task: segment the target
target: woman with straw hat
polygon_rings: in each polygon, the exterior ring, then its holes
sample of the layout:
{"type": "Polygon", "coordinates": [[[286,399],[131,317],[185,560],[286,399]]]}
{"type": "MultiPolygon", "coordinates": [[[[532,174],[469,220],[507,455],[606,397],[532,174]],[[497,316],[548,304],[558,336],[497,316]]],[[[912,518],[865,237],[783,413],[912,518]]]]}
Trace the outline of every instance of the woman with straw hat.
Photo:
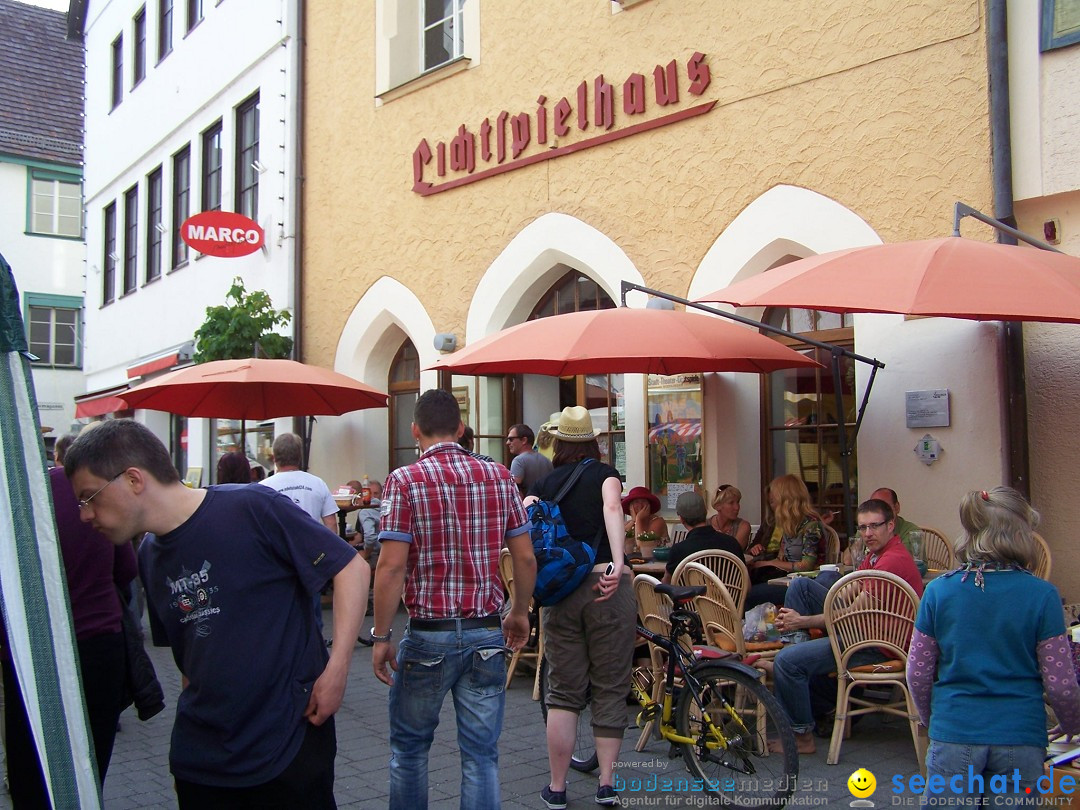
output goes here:
{"type": "Polygon", "coordinates": [[[625,700],[632,666],[636,610],[630,568],[626,565],[623,550],[624,531],[620,473],[602,461],[589,410],[579,406],[564,408],[556,425],[549,431],[554,438],[553,472],[535,484],[524,503],[526,507],[539,499],[551,500],[579,466],[583,466],[579,479],[559,502],[560,510],[571,537],[596,547],[595,567],[581,585],[561,602],[544,608],[545,655],[548,663],[547,728],[550,780],[540,795],[549,809],[566,808],[566,778],[576,737],[578,714],[590,698],[600,777],[595,799],[598,805],[617,805],[618,795],[613,788],[613,766],[621,748],[626,715],[625,700]]]}

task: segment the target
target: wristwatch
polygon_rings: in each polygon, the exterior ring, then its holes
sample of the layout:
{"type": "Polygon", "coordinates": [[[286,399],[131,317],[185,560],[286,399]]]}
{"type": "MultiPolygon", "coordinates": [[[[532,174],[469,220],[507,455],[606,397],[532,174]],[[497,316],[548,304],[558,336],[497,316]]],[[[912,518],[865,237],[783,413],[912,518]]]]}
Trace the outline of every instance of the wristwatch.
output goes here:
{"type": "Polygon", "coordinates": [[[373,628],[370,632],[370,637],[373,642],[385,643],[391,641],[393,632],[391,627],[384,636],[376,634],[373,628]]]}

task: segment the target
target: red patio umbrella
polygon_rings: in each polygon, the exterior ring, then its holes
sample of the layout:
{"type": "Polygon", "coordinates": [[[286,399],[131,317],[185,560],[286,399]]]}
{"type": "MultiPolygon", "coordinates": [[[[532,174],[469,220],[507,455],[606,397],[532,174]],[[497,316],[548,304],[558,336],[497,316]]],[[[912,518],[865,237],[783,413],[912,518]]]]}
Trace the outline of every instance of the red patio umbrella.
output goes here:
{"type": "Polygon", "coordinates": [[[120,396],[129,407],[163,411],[193,417],[251,420],[261,420],[289,416],[337,415],[361,409],[388,406],[388,395],[345,375],[327,369],[290,360],[250,358],[209,362],[180,369],[126,391],[120,396]]]}
{"type": "Polygon", "coordinates": [[[787,264],[695,299],[700,302],[722,302],[744,306],[795,307],[840,312],[878,312],[984,320],[1065,322],[1080,323],[1080,258],[1033,248],[984,242],[958,237],[948,237],[861,247],[821,254],[787,264]]]}
{"type": "Polygon", "coordinates": [[[722,371],[762,373],[793,367],[820,367],[815,361],[759,333],[714,317],[679,311],[622,307],[549,316],[519,324],[475,341],[461,351],[440,358],[431,368],[472,375],[512,373],[526,373],[559,376],[595,373],[634,373],[671,374],[722,371]]]}

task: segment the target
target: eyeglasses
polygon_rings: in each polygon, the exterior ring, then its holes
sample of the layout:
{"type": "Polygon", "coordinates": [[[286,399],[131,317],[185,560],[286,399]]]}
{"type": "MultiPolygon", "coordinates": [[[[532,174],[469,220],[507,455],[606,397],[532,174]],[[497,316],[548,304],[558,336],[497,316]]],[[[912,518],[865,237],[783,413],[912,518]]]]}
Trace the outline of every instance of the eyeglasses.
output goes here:
{"type": "Polygon", "coordinates": [[[111,478],[110,478],[108,482],[88,497],[77,502],[78,508],[81,510],[86,508],[94,498],[96,498],[100,493],[121,476],[126,471],[122,470],[111,478]]]}
{"type": "Polygon", "coordinates": [[[865,533],[869,531],[875,531],[886,525],[889,521],[882,521],[878,522],[865,524],[859,524],[856,526],[858,533],[865,533]]]}
{"type": "Polygon", "coordinates": [[[514,440],[518,439],[522,439],[525,437],[515,436],[508,436],[505,440],[507,444],[508,443],[512,442],[514,440]]]}

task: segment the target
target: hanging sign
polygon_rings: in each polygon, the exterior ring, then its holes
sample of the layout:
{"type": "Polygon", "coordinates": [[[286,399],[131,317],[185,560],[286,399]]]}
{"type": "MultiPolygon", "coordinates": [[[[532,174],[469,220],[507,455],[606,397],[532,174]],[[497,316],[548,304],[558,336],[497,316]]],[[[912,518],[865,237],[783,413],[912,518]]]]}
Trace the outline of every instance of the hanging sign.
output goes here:
{"type": "Polygon", "coordinates": [[[265,237],[263,229],[251,219],[239,213],[223,211],[207,211],[190,216],[181,227],[181,235],[184,242],[194,250],[207,255],[229,258],[245,256],[255,252],[264,245],[265,237]]]}

